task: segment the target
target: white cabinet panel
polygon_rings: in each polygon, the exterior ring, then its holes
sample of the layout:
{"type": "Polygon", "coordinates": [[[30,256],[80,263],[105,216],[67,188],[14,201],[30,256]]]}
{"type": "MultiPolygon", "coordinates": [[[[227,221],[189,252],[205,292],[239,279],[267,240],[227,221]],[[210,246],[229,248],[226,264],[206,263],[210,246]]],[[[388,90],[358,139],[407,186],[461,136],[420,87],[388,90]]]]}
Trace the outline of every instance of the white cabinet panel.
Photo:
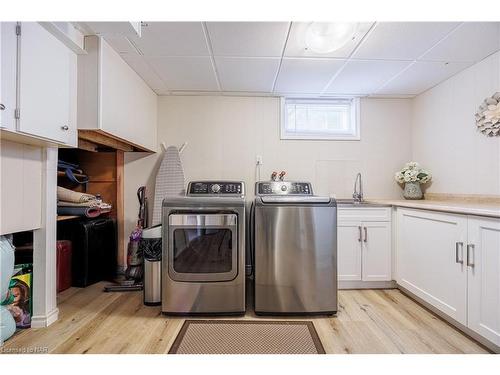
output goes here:
{"type": "Polygon", "coordinates": [[[70,91],[76,87],[72,81],[76,79],[73,70],[76,65],[76,59],[74,53],[36,22],[26,22],[21,24],[19,74],[20,83],[19,90],[19,107],[21,111],[18,126],[18,131],[52,140],[57,142],[75,144],[77,139],[72,139],[76,134],[73,128],[71,133],[69,129],[76,125],[71,123],[72,100],[74,97],[70,91]]]}
{"type": "Polygon", "coordinates": [[[157,96],[137,74],[105,40],[96,36],[86,36],[85,43],[87,54],[78,56],[78,129],[93,130],[104,132],[111,137],[120,139],[141,149],[152,151],[156,150],[157,110],[157,96]]]}
{"type": "Polygon", "coordinates": [[[41,208],[42,162],[42,148],[1,140],[0,149],[0,182],[1,186],[0,193],[0,235],[22,231],[37,229],[41,226],[41,208]]]}
{"type": "Polygon", "coordinates": [[[145,147],[151,150],[156,149],[156,116],[157,96],[146,84],[105,41],[101,39],[100,93],[100,111],[101,117],[100,121],[101,129],[129,142],[145,147]]]}
{"type": "Polygon", "coordinates": [[[363,264],[362,271],[362,281],[389,281],[392,279],[391,274],[391,224],[390,222],[365,222],[363,225],[363,239],[362,260],[363,264]]]}
{"type": "Polygon", "coordinates": [[[15,131],[15,126],[16,91],[16,57],[17,53],[16,30],[16,23],[12,22],[0,22],[0,102],[3,106],[0,110],[0,128],[15,131]]]}
{"type": "Polygon", "coordinates": [[[469,246],[468,251],[469,264],[468,269],[468,327],[497,345],[500,345],[500,220],[478,218],[469,216],[468,221],[468,242],[469,246]]]}
{"type": "Polygon", "coordinates": [[[397,216],[397,283],[462,324],[466,324],[467,312],[467,273],[466,266],[463,261],[463,248],[460,243],[466,244],[467,237],[467,218],[460,215],[433,213],[420,210],[398,209],[397,216]]]}
{"type": "Polygon", "coordinates": [[[339,222],[337,231],[338,245],[337,247],[338,251],[337,255],[338,267],[338,280],[361,280],[362,263],[361,262],[361,222],[339,222]]]}

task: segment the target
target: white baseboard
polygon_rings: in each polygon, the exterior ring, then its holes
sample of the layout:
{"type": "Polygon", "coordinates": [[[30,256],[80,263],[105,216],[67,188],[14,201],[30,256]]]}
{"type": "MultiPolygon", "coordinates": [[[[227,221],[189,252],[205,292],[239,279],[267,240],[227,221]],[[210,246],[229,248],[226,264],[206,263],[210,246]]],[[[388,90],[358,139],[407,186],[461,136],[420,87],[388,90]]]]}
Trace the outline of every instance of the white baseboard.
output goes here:
{"type": "Polygon", "coordinates": [[[398,287],[395,281],[359,281],[346,280],[342,281],[338,281],[338,290],[359,289],[394,289],[398,287]]]}
{"type": "Polygon", "coordinates": [[[55,309],[51,311],[51,312],[44,316],[33,316],[31,320],[31,327],[34,328],[44,328],[49,326],[56,321],[57,321],[58,317],[59,310],[60,309],[56,308],[55,309]]]}

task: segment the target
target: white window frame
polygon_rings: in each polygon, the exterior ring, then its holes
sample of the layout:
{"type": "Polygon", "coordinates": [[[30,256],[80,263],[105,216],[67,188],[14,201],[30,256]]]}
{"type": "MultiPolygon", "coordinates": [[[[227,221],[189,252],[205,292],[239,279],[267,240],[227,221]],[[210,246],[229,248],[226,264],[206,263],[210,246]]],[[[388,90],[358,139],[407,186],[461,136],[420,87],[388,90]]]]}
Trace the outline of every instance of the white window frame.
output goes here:
{"type": "Polygon", "coordinates": [[[289,98],[281,97],[280,125],[280,140],[315,140],[356,141],[360,140],[360,98],[342,98],[320,99],[296,98],[289,98]],[[287,132],[287,123],[288,117],[287,115],[286,104],[290,102],[305,104],[330,104],[350,102],[351,108],[351,122],[353,122],[354,128],[354,132],[349,134],[331,133],[293,133],[287,132]]]}

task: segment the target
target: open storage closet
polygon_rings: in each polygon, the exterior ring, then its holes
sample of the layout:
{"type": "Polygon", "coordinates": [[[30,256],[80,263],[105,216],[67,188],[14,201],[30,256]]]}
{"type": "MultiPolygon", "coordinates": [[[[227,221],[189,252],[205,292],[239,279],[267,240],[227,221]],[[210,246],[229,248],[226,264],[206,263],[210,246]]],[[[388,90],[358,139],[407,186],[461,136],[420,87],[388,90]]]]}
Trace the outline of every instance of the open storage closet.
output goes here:
{"type": "Polygon", "coordinates": [[[124,156],[122,150],[117,150],[105,145],[80,140],[80,146],[85,148],[59,150],[59,162],[70,163],[77,166],[72,172],[66,172],[64,168],[58,168],[57,177],[57,186],[79,193],[91,194],[103,202],[111,205],[111,210],[100,213],[97,217],[88,217],[81,215],[59,214],[57,218],[58,263],[57,267],[59,278],[72,281],[61,286],[58,279],[58,292],[63,290],[70,286],[85,287],[101,280],[114,280],[117,275],[117,270],[126,263],[123,254],[123,160],[124,156]]]}

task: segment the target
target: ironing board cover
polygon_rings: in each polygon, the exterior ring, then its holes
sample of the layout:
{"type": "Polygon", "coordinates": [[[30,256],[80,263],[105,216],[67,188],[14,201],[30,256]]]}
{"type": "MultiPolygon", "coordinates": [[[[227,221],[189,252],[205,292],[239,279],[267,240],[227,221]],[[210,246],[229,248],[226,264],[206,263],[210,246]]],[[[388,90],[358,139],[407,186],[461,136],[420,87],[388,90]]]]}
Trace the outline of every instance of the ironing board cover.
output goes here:
{"type": "Polygon", "coordinates": [[[179,195],[184,195],[185,189],[184,173],[178,149],[174,146],[169,146],[164,153],[162,161],[156,177],[154,201],[153,211],[152,226],[162,223],[161,222],[162,201],[166,196],[179,195]]]}

